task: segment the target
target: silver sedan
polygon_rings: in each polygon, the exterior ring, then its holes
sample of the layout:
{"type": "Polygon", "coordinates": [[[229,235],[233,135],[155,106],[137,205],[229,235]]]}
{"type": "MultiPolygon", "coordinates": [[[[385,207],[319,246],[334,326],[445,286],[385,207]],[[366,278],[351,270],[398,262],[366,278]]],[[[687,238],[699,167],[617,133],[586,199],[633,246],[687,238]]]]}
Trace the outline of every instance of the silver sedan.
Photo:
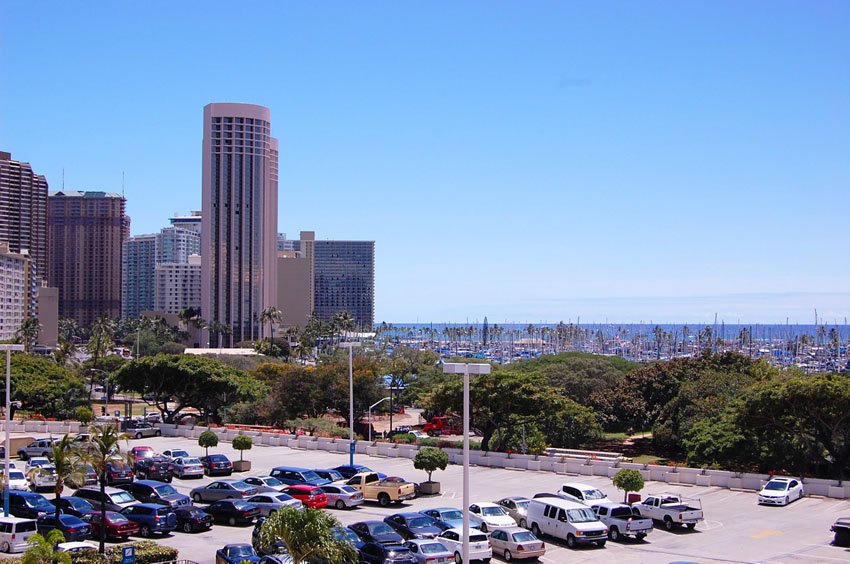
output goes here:
{"type": "Polygon", "coordinates": [[[454,555],[446,546],[434,539],[413,539],[404,543],[404,546],[408,548],[419,564],[447,564],[454,561],[454,555]]]}
{"type": "Polygon", "coordinates": [[[334,507],[338,509],[347,509],[364,503],[364,497],[362,493],[351,486],[334,484],[330,484],[320,487],[326,494],[328,507],[334,507]]]}
{"type": "Polygon", "coordinates": [[[180,457],[173,459],[172,464],[174,469],[173,471],[176,476],[180,478],[193,477],[204,477],[204,469],[203,465],[198,458],[192,457],[180,457]]]}
{"type": "Polygon", "coordinates": [[[221,480],[202,486],[197,487],[191,490],[190,496],[194,502],[212,502],[224,499],[234,499],[241,500],[246,499],[259,493],[256,488],[239,480],[221,480]]]}
{"type": "Polygon", "coordinates": [[[271,476],[251,476],[243,479],[243,481],[257,488],[259,492],[280,492],[288,486],[276,478],[271,476]]]}
{"type": "Polygon", "coordinates": [[[261,493],[246,500],[260,509],[262,515],[267,517],[284,507],[291,507],[298,510],[303,510],[304,506],[302,502],[284,493],[261,493]]]}

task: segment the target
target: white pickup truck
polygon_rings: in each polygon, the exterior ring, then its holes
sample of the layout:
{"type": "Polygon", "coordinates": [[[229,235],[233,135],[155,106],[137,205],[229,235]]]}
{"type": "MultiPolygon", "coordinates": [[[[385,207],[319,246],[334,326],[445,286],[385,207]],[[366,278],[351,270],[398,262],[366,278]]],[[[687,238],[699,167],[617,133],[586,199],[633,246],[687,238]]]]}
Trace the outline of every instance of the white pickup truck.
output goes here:
{"type": "Polygon", "coordinates": [[[636,508],[623,503],[609,502],[591,504],[591,507],[598,519],[608,527],[608,535],[609,539],[616,542],[625,536],[633,536],[638,540],[643,540],[654,527],[652,518],[642,518],[636,508]]]}
{"type": "Polygon", "coordinates": [[[662,522],[668,531],[683,525],[690,529],[694,528],[698,522],[703,520],[703,513],[700,500],[683,499],[679,494],[660,494],[649,496],[644,500],[633,505],[638,511],[640,515],[662,522]]]}

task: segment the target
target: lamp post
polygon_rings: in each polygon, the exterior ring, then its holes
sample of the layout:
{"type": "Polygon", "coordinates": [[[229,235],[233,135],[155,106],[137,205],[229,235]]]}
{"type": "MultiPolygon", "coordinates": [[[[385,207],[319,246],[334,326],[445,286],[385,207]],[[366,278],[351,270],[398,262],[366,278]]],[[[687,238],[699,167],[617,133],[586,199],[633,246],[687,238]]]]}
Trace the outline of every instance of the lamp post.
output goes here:
{"type": "Polygon", "coordinates": [[[109,386],[108,377],[109,374],[105,371],[99,369],[93,368],[89,368],[90,372],[95,372],[100,373],[104,375],[104,411],[103,415],[108,415],[109,386]]]}
{"type": "Polygon", "coordinates": [[[353,466],[354,464],[355,443],[353,426],[354,422],[353,380],[353,348],[361,346],[359,342],[350,341],[340,343],[340,346],[348,349],[349,363],[349,413],[350,435],[350,440],[349,451],[350,449],[349,465],[353,466]]]}
{"type": "Polygon", "coordinates": [[[24,351],[24,346],[21,344],[0,344],[0,350],[4,350],[6,354],[5,411],[5,450],[3,490],[3,508],[5,517],[9,517],[9,491],[10,455],[11,450],[10,437],[10,430],[11,422],[10,418],[11,402],[11,387],[10,383],[11,371],[11,351],[24,351]]]}
{"type": "Polygon", "coordinates": [[[470,374],[489,374],[491,369],[490,364],[480,363],[443,363],[443,373],[458,373],[463,374],[463,508],[463,528],[462,551],[462,562],[469,563],[469,534],[470,524],[469,509],[470,501],[469,478],[469,425],[470,393],[469,388],[470,374]]]}
{"type": "Polygon", "coordinates": [[[390,397],[385,397],[370,406],[368,410],[369,434],[368,439],[371,443],[372,439],[372,432],[371,417],[371,413],[372,409],[381,403],[387,401],[391,399],[390,397]]]}

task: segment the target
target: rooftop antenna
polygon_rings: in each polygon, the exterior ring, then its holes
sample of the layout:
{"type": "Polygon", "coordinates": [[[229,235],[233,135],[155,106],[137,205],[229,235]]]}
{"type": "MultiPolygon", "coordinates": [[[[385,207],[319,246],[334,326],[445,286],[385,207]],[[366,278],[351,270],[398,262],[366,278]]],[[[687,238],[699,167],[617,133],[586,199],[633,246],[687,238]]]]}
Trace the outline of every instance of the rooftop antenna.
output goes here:
{"type": "Polygon", "coordinates": [[[64,192],[65,188],[65,170],[63,166],[62,173],[62,189],[64,192]]]}

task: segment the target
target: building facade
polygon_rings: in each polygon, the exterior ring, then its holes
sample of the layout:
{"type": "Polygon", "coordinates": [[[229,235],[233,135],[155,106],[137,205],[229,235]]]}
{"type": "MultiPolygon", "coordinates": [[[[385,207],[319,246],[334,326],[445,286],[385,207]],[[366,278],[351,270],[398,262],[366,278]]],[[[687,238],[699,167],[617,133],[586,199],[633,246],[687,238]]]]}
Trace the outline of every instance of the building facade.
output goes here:
{"type": "Polygon", "coordinates": [[[122,266],[122,286],[121,317],[125,319],[139,316],[141,312],[153,309],[155,297],[154,292],[154,272],[157,261],[157,244],[158,234],[147,234],[130,237],[123,243],[122,266]]]}
{"type": "Polygon", "coordinates": [[[175,216],[169,219],[170,222],[173,227],[177,227],[193,231],[199,234],[201,233],[202,222],[201,211],[199,210],[193,210],[189,216],[175,216]]]}
{"type": "Polygon", "coordinates": [[[31,299],[29,290],[31,267],[30,259],[26,254],[11,252],[9,243],[0,240],[0,340],[6,340],[13,339],[24,320],[30,316],[31,299]]]}
{"type": "Polygon", "coordinates": [[[35,174],[28,163],[13,160],[9,152],[0,152],[0,241],[8,241],[10,252],[17,253],[27,250],[33,262],[36,279],[32,284],[43,285],[47,280],[47,214],[48,184],[44,176],[35,174]]]}
{"type": "MultiPolygon", "coordinates": [[[[305,250],[279,250],[277,262],[278,266],[278,297],[277,306],[281,313],[281,325],[289,327],[297,326],[303,328],[306,324],[313,311],[314,292],[313,287],[313,255],[312,250],[315,236],[314,232],[301,232],[298,247],[305,250]]],[[[278,244],[280,249],[280,238],[278,244]]]]}
{"type": "MultiPolygon", "coordinates": [[[[204,107],[202,169],[202,315],[208,322],[225,325],[224,342],[229,346],[236,342],[263,338],[264,324],[260,323],[261,312],[267,307],[277,305],[277,263],[276,242],[277,238],[278,142],[271,136],[270,112],[268,108],[249,104],[215,103],[204,107]]],[[[209,344],[214,347],[219,345],[219,332],[212,331],[209,344]]]]}
{"type": "Polygon", "coordinates": [[[122,274],[122,253],[123,243],[129,236],[129,219],[125,213],[126,200],[120,194],[101,192],[60,191],[50,193],[48,199],[48,285],[59,288],[59,316],[73,319],[82,327],[88,326],[102,314],[117,319],[121,314],[122,274]]]}
{"type": "Polygon", "coordinates": [[[313,257],[314,312],[321,319],[325,321],[331,320],[337,313],[347,311],[353,318],[356,327],[361,330],[371,330],[374,322],[374,241],[340,241],[318,240],[314,242],[313,257]]]}
{"type": "Polygon", "coordinates": [[[180,227],[168,227],[162,229],[157,236],[156,263],[178,263],[183,264],[188,262],[191,255],[200,255],[201,245],[200,232],[180,227]]]}
{"type": "Polygon", "coordinates": [[[161,263],[156,265],[155,272],[155,301],[153,309],[157,312],[176,314],[187,308],[201,308],[201,256],[193,255],[184,263],[161,263]]]}

